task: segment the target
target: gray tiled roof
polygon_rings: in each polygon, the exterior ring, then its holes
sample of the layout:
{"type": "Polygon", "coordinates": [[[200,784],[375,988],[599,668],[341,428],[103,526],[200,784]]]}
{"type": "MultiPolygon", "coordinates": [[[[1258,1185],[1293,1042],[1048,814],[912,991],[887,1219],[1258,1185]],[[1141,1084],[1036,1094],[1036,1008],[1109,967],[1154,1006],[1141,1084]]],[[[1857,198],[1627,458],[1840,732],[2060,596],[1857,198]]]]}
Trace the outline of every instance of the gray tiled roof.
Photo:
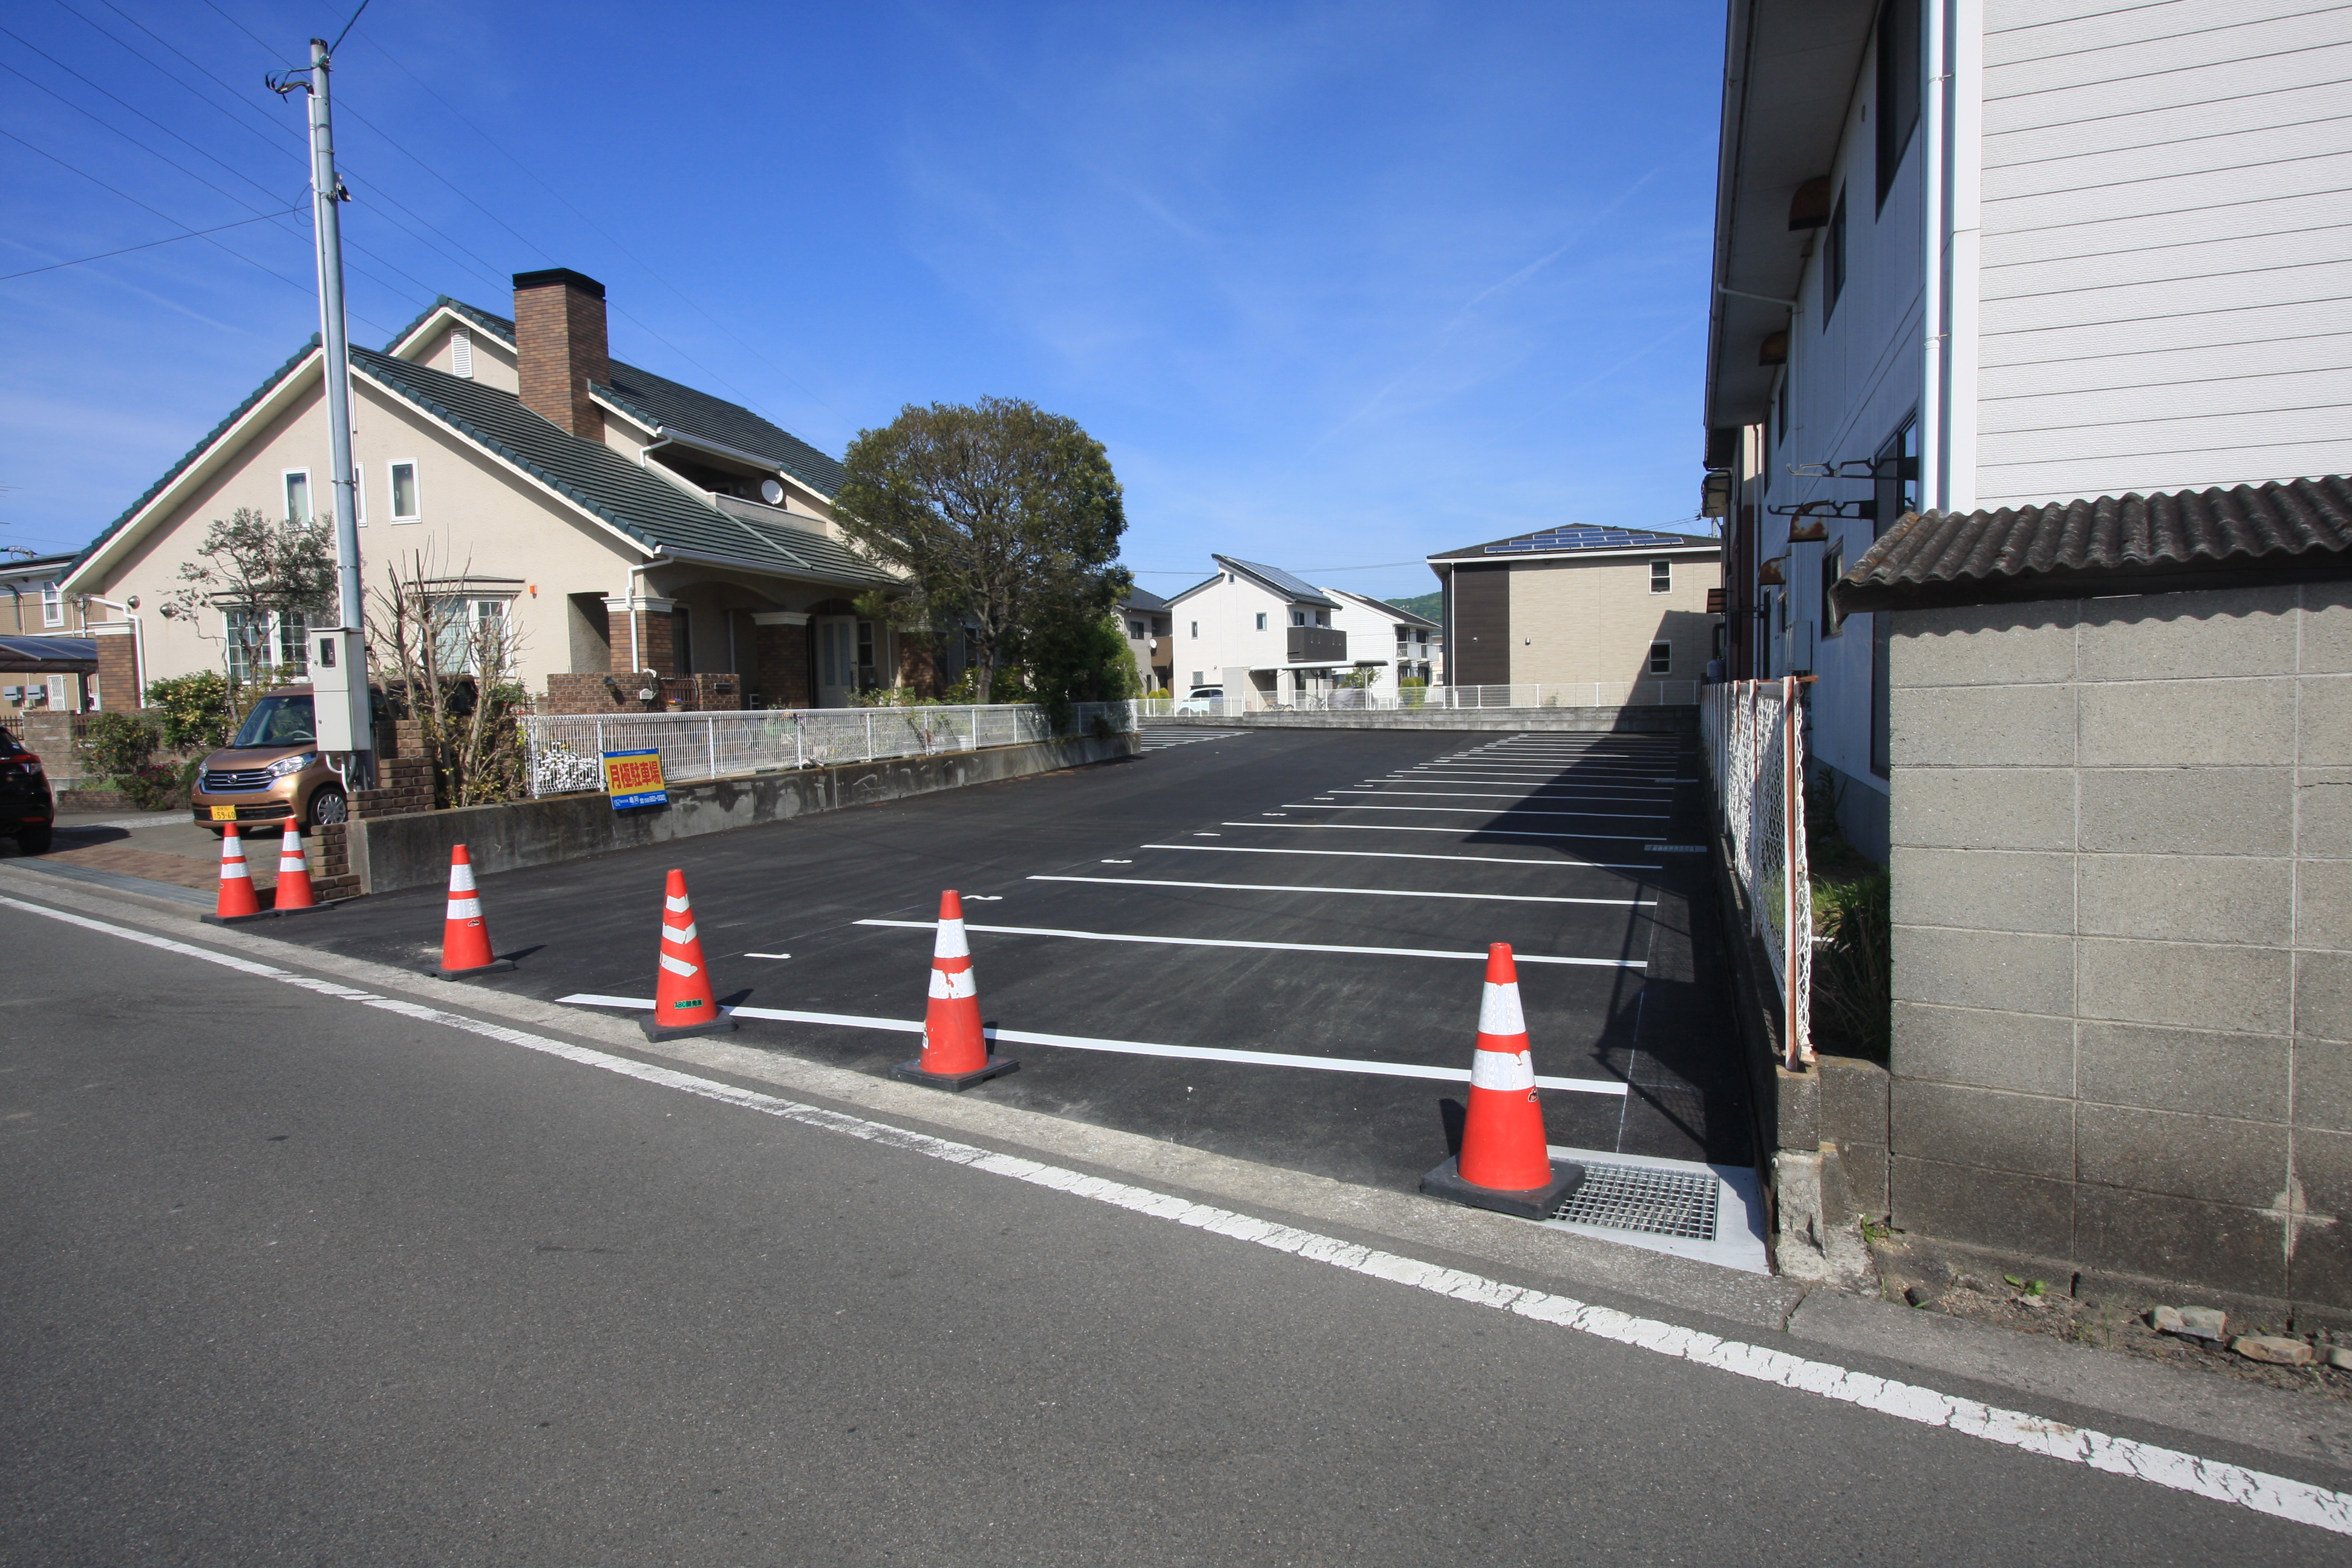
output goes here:
{"type": "Polygon", "coordinates": [[[2100,498],[2025,508],[1906,515],[1880,538],[1835,586],[1836,600],[1844,611],[1895,609],[2122,593],[2164,592],[2267,582],[2352,577],[2352,478],[2336,476],[2223,489],[2100,498]]]}
{"type": "Polygon", "coordinates": [[[1577,552],[1719,546],[1720,541],[1711,537],[1687,535],[1652,530],[1636,530],[1594,525],[1564,525],[1428,556],[1432,561],[1533,553],[1562,553],[1577,552]]]}
{"type": "MultiPolygon", "coordinates": [[[[615,359],[610,364],[612,382],[596,389],[649,426],[667,428],[767,459],[829,499],[838,494],[846,477],[840,462],[741,405],[723,400],[615,359]]],[[[512,321],[445,296],[436,301],[435,310],[445,305],[514,346],[517,328],[512,321]]],[[[431,314],[429,310],[393,340],[398,342],[431,314]]]]}
{"type": "Polygon", "coordinates": [[[894,580],[831,539],[794,527],[745,519],[717,510],[600,442],[576,437],[520,404],[512,394],[373,351],[352,349],[353,370],[376,381],[655,551],[743,564],[751,569],[835,583],[873,585],[894,580]]]}
{"type": "Polygon", "coordinates": [[[1212,559],[1234,570],[1253,576],[1276,592],[1297,602],[1318,605],[1335,609],[1339,607],[1320,590],[1298,577],[1280,569],[1213,553],[1212,559]]]}
{"type": "Polygon", "coordinates": [[[1131,587],[1128,595],[1121,602],[1125,607],[1148,613],[1164,611],[1169,608],[1169,601],[1139,586],[1131,587]]]}

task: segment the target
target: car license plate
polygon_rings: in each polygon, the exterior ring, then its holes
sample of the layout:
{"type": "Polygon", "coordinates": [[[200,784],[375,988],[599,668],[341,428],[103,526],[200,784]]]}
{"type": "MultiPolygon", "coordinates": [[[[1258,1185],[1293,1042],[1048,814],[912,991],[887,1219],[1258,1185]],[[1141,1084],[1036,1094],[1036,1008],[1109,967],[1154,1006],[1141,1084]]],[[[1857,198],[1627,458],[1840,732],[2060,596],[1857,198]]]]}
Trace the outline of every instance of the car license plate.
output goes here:
{"type": "Polygon", "coordinates": [[[211,821],[232,822],[236,818],[236,807],[231,805],[214,805],[209,808],[211,821]]]}

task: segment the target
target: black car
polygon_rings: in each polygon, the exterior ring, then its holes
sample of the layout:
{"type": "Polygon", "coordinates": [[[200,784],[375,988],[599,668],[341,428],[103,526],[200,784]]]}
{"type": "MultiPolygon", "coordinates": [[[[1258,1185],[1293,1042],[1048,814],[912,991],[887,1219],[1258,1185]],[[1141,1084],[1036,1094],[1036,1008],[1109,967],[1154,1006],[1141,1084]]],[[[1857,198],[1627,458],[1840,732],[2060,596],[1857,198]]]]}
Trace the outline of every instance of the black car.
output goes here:
{"type": "Polygon", "coordinates": [[[0,728],[0,835],[14,835],[22,852],[28,855],[46,853],[51,846],[55,812],[51,785],[38,756],[26,751],[10,732],[0,728]]]}

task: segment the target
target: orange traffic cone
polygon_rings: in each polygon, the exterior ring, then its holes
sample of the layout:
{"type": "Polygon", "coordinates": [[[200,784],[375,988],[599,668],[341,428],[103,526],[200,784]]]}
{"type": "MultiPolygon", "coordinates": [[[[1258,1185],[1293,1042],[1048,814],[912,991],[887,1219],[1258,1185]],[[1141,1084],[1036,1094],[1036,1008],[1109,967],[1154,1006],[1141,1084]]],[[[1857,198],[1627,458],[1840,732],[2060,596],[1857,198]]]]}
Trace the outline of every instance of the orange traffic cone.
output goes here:
{"type": "Polygon", "coordinates": [[[311,883],[299,819],[289,816],[284,824],[272,909],[279,914],[320,909],[311,883]]]}
{"type": "Polygon", "coordinates": [[[1550,1161],[1510,946],[1499,942],[1490,946],[1461,1152],[1422,1178],[1421,1191],[1459,1203],[1538,1220],[1553,1217],[1564,1198],[1583,1183],[1583,1167],[1570,1164],[1555,1167],[1550,1161]]]}
{"type": "Polygon", "coordinates": [[[273,911],[264,910],[259,904],[236,824],[225,825],[222,840],[219,882],[215,912],[200,917],[205,922],[224,925],[269,918],[273,911]]]}
{"type": "Polygon", "coordinates": [[[983,1028],[960,898],[955,890],[942,892],[932,963],[921,1057],[892,1068],[894,1077],[955,1091],[1018,1068],[1017,1060],[991,1057],[983,1028]]]}
{"type": "Polygon", "coordinates": [[[639,1021],[647,1038],[654,1041],[734,1031],[737,1021],[719,1010],[711,986],[683,873],[673,868],[667,875],[654,1014],[639,1021]]]}
{"type": "Polygon", "coordinates": [[[446,912],[442,959],[435,973],[443,980],[515,969],[515,961],[494,957],[466,844],[453,846],[446,912]]]}

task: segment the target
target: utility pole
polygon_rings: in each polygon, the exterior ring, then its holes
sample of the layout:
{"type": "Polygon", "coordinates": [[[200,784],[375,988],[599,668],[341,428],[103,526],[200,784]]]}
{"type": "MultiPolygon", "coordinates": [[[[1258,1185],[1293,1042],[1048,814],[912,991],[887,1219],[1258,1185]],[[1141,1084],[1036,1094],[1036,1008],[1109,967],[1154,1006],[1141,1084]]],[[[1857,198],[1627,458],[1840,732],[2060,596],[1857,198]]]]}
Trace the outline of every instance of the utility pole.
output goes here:
{"type": "Polygon", "coordinates": [[[364,649],[364,612],[352,445],[349,351],[343,293],[339,203],[348,198],[335,172],[331,126],[330,46],[314,37],[308,73],[290,72],[269,85],[281,93],[308,87],[316,250],[329,436],[338,589],[337,625],[310,632],[310,665],[318,745],[341,768],[348,787],[372,787],[375,782],[373,724],[364,649]],[[307,73],[307,84],[291,79],[307,73]]]}

